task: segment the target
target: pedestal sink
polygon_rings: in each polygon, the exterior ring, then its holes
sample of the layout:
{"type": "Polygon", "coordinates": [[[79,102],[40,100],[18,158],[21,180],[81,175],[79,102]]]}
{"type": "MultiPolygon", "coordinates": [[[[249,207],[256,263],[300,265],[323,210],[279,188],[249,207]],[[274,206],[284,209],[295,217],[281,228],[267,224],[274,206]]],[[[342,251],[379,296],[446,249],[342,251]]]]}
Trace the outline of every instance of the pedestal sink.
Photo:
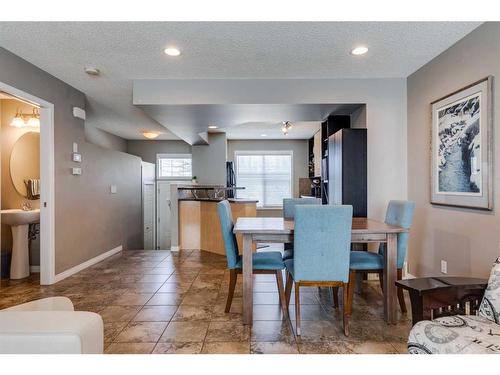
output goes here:
{"type": "Polygon", "coordinates": [[[10,271],[10,279],[19,279],[27,277],[30,275],[29,257],[29,239],[28,241],[29,224],[39,223],[40,219],[40,210],[36,209],[25,211],[21,209],[8,209],[4,210],[1,210],[1,223],[6,224],[11,226],[13,241],[12,255],[10,271]]]}

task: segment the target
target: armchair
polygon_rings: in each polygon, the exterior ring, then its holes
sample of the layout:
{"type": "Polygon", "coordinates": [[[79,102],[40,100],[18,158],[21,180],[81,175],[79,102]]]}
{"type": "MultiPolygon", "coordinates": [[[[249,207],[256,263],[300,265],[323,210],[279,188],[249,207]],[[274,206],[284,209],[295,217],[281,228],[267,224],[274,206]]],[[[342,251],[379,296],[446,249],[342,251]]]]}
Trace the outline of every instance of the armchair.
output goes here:
{"type": "Polygon", "coordinates": [[[103,350],[103,321],[100,315],[91,312],[75,311],[72,303],[67,297],[52,297],[26,303],[6,309],[0,311],[0,353],[5,354],[101,354],[103,350]]]}

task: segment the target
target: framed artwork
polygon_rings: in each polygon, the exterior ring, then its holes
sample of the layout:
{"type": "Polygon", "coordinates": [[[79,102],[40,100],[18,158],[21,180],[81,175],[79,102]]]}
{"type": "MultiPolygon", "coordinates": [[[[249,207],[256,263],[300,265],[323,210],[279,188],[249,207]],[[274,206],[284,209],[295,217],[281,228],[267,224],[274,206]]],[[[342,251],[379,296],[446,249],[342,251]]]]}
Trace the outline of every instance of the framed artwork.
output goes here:
{"type": "Polygon", "coordinates": [[[431,204],[437,204],[489,210],[493,209],[493,117],[492,93],[493,77],[490,76],[457,91],[432,103],[431,170],[431,204]]]}

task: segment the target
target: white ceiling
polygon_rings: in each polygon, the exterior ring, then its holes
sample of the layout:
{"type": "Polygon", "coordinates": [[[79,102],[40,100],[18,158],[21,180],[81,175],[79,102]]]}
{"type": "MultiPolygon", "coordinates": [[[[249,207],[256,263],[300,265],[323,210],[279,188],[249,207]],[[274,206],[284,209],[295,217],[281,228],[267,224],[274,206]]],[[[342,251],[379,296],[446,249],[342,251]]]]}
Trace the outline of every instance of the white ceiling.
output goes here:
{"type": "Polygon", "coordinates": [[[232,23],[210,22],[82,22],[26,22],[16,23],[0,22],[0,45],[85,93],[88,100],[88,118],[92,125],[128,139],[141,139],[140,129],[163,131],[162,139],[177,139],[171,133],[132,104],[132,83],[133,79],[204,78],[363,78],[406,77],[478,26],[479,22],[332,22],[296,23],[292,22],[232,23]],[[348,54],[352,47],[359,44],[366,44],[370,49],[367,55],[358,58],[348,54]],[[171,58],[163,54],[163,49],[170,44],[178,46],[183,53],[179,58],[171,58]],[[83,72],[84,66],[95,66],[102,71],[101,77],[90,77],[83,72]]]}

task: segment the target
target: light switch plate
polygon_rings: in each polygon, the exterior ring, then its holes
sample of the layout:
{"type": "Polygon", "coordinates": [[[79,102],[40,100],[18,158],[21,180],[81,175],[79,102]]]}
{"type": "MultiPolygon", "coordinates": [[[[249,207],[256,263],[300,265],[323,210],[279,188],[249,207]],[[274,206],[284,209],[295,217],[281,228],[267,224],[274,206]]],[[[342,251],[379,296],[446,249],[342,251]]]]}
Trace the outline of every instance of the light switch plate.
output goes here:
{"type": "Polygon", "coordinates": [[[72,154],[72,159],[75,163],[76,162],[80,163],[82,160],[82,155],[80,153],[76,153],[76,152],[72,154]]]}
{"type": "Polygon", "coordinates": [[[117,192],[117,186],[115,185],[110,185],[110,190],[111,194],[116,194],[117,192]]]}
{"type": "Polygon", "coordinates": [[[441,273],[446,274],[447,274],[447,262],[445,260],[441,260],[441,273]]]}
{"type": "Polygon", "coordinates": [[[81,175],[82,171],[81,172],[81,168],[77,167],[73,167],[75,168],[72,168],[72,174],[75,175],[81,175]]]}
{"type": "Polygon", "coordinates": [[[78,151],[78,144],[75,142],[73,142],[73,153],[77,153],[78,151]]]}

